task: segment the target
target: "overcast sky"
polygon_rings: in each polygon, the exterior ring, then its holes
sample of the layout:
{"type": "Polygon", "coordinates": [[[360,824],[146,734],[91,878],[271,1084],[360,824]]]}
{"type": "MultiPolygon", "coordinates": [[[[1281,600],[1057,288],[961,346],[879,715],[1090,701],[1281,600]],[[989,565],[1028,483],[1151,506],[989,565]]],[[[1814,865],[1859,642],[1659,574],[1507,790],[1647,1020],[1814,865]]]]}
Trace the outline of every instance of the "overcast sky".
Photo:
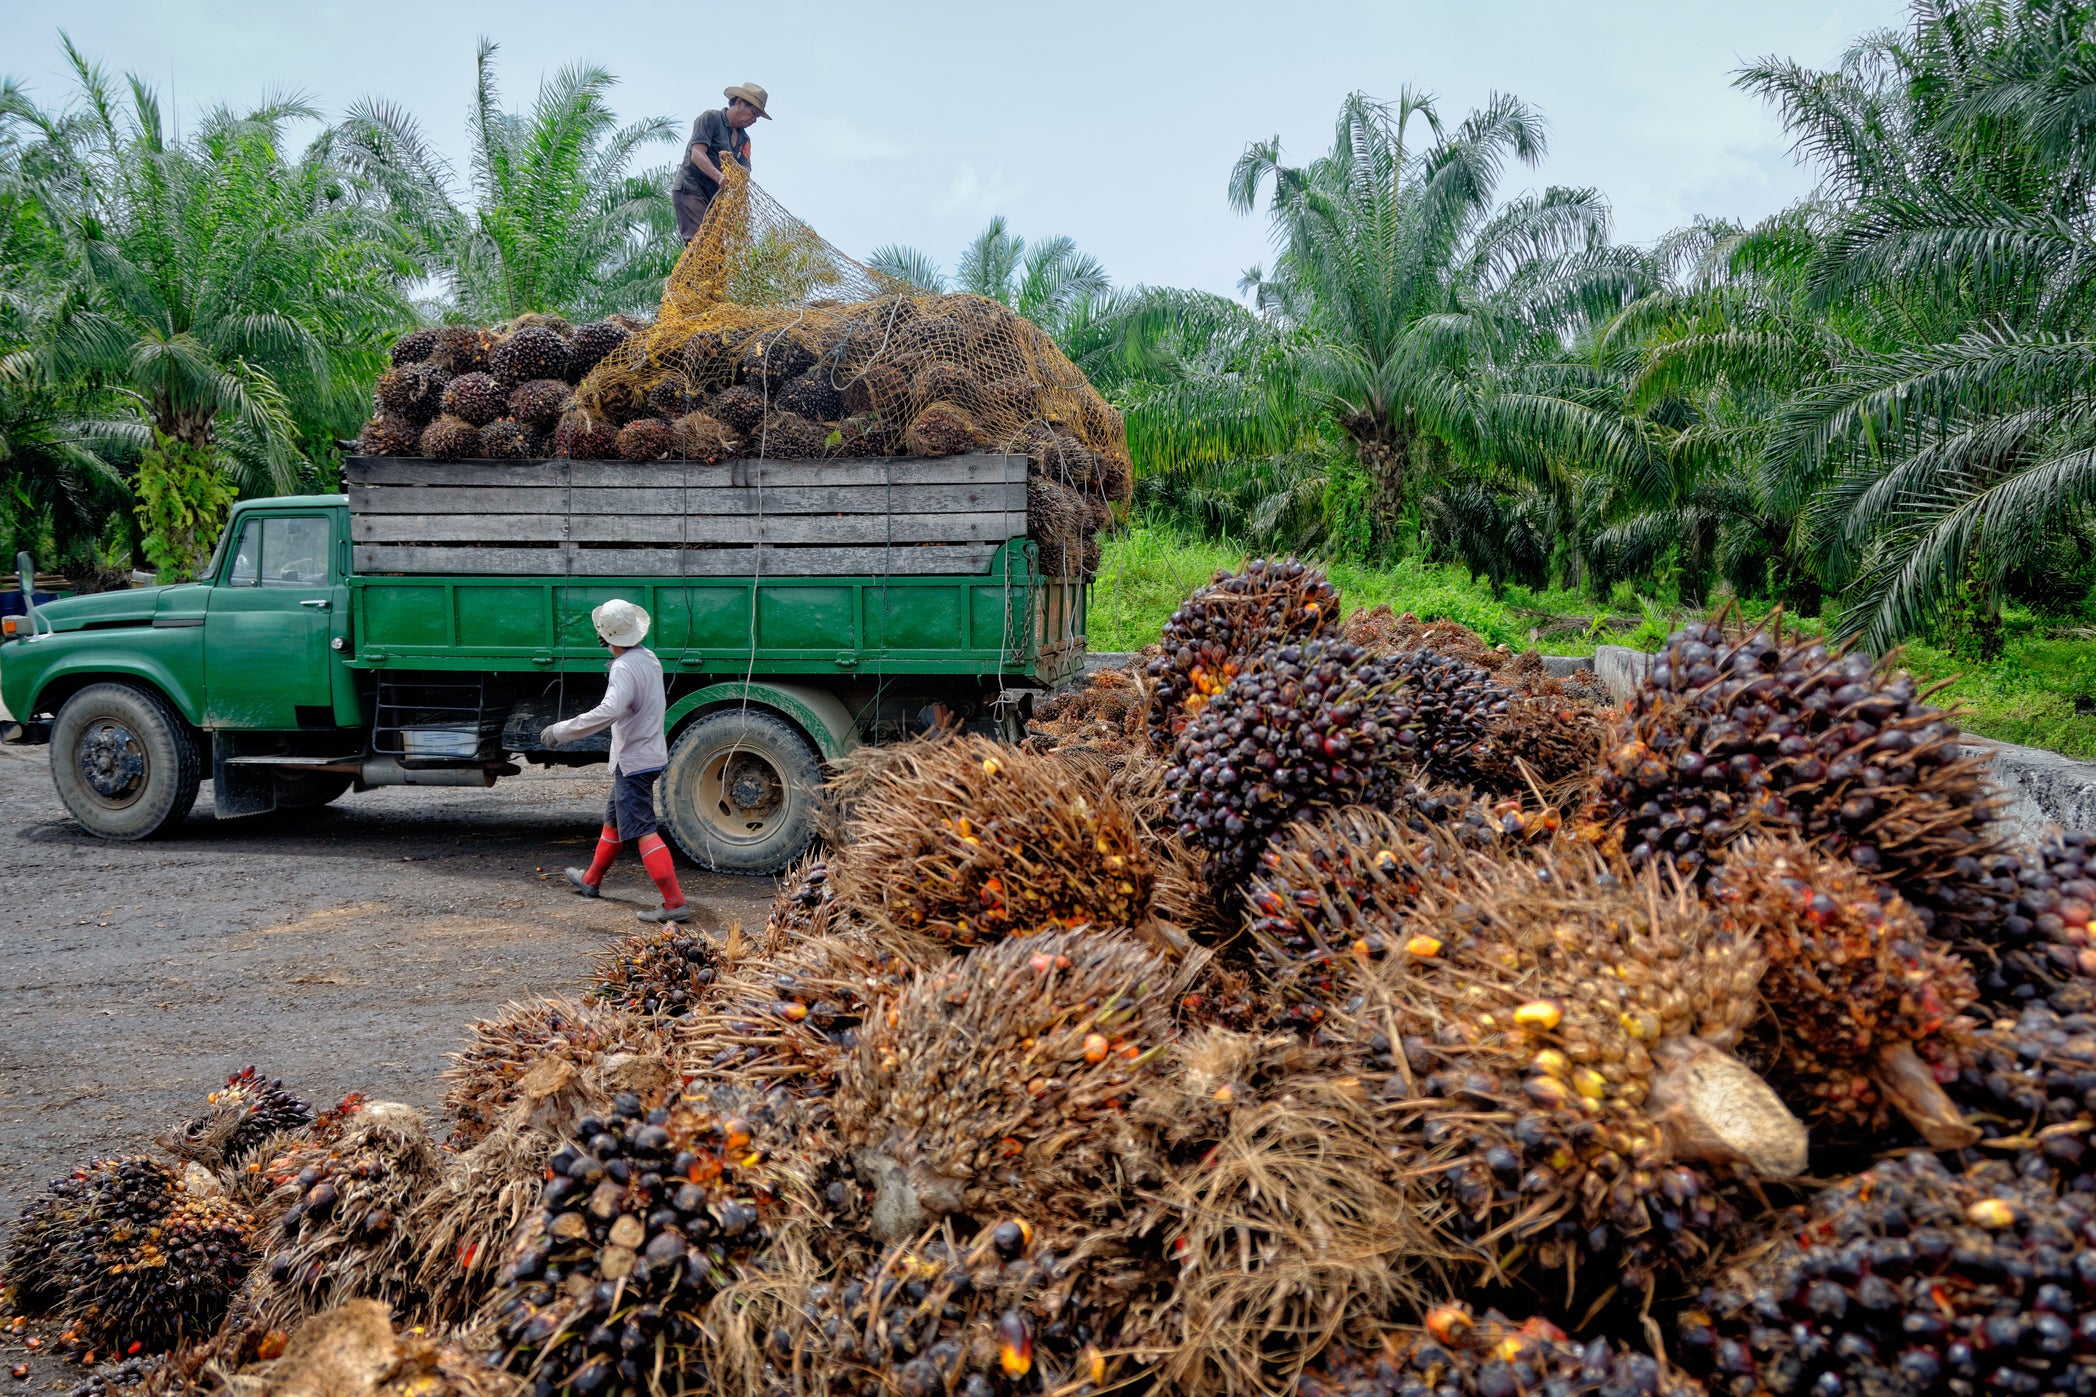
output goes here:
{"type": "Polygon", "coordinates": [[[484,32],[502,45],[499,74],[508,104],[525,106],[543,75],[578,59],[605,65],[621,79],[612,101],[622,117],[665,115],[687,125],[733,81],[768,87],[774,119],[753,132],[756,180],[845,251],[859,256],[885,241],[914,243],[946,264],[993,213],[1028,238],[1065,233],[1103,260],[1117,283],[1175,284],[1231,292],[1242,269],[1269,256],[1262,222],[1230,213],[1223,198],[1227,172],[1248,141],[1278,134],[1292,164],[1326,149],[1339,100],[1351,89],[1391,97],[1407,82],[1435,93],[1452,119],[1497,89],[1538,105],[1551,125],[1551,154],[1538,170],[1515,170],[1503,192],[1555,183],[1599,186],[1615,206],[1619,237],[1646,241],[1700,213],[1751,219],[1808,190],[1770,111],[1729,85],[1741,61],[1770,53],[1828,66],[1858,33],[1900,21],[1904,8],[1884,0],[1514,0],[1166,4],[1072,0],[1050,7],[946,3],[643,4],[612,0],[456,5],[440,0],[267,0],[0,0],[0,69],[49,103],[68,91],[55,35],[63,27],[91,57],[149,80],[186,115],[212,103],[253,104],[272,88],[300,88],[331,113],[374,93],[408,107],[462,171],[475,39],[484,32]]]}

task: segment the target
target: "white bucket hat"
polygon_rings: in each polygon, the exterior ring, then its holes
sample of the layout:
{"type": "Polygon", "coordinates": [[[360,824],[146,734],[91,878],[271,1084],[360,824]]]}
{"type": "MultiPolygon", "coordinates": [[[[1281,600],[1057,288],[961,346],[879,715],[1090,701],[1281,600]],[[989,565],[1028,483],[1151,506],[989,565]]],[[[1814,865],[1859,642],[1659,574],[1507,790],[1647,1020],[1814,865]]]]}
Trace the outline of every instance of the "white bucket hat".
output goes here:
{"type": "Polygon", "coordinates": [[[649,615],[643,608],[627,600],[614,598],[599,605],[592,611],[592,620],[598,634],[607,643],[622,647],[633,647],[641,644],[651,624],[649,615]]]}

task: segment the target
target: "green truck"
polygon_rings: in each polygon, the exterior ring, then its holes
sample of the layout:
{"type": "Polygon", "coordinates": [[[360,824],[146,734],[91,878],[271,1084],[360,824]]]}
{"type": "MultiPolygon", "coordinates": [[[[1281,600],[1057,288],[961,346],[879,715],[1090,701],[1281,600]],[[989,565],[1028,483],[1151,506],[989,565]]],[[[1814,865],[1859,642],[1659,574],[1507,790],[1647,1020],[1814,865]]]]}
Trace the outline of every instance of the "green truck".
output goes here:
{"type": "Polygon", "coordinates": [[[254,500],[238,504],[200,581],[61,599],[0,619],[0,697],[15,720],[7,741],[50,744],[54,782],[68,810],[90,831],[110,839],[146,839],[184,818],[207,774],[219,817],[320,806],[349,791],[389,785],[490,786],[525,762],[566,766],[607,759],[607,738],[542,750],[537,733],[600,699],[608,656],[589,623],[593,606],[619,596],[646,608],[668,685],[670,760],[658,793],[663,823],[686,856],[718,871],[776,872],[812,838],[822,769],[859,745],[902,737],[936,720],[1015,737],[1038,694],[1082,674],[1087,593],[1081,580],[1042,576],[1026,529],[1025,458],[981,454],[932,460],[486,463],[349,458],[343,494],[254,500]]]}

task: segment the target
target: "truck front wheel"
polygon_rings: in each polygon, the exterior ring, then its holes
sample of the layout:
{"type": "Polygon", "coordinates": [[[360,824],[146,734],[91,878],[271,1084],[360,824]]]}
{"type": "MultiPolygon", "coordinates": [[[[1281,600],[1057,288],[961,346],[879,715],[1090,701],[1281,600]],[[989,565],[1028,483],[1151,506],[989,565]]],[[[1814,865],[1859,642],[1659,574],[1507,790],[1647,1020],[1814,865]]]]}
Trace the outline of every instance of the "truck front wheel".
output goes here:
{"type": "Polygon", "coordinates": [[[68,811],[91,832],[108,840],[146,839],[181,821],[194,804],[202,776],[202,760],[198,745],[178,715],[156,696],[126,685],[106,683],[83,688],[63,705],[52,728],[51,755],[54,784],[68,811]]]}
{"type": "Polygon", "coordinates": [[[806,848],[812,837],[822,777],[816,754],[793,725],[771,712],[753,708],[720,710],[697,719],[678,736],[658,790],[662,816],[679,848],[696,863],[719,872],[761,874],[781,871],[806,848]]]}

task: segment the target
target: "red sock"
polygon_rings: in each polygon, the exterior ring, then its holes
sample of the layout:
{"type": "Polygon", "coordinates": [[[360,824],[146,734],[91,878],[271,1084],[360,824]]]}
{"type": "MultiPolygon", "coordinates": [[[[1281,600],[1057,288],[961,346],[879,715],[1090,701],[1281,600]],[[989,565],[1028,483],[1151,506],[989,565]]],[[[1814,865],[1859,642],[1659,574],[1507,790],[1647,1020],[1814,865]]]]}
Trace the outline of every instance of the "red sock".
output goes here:
{"type": "Polygon", "coordinates": [[[674,908],[684,905],[686,900],[676,880],[671,852],[658,834],[650,834],[640,838],[638,848],[647,872],[660,891],[665,907],[674,908]]]}
{"type": "Polygon", "coordinates": [[[599,886],[622,846],[615,826],[607,824],[601,828],[599,841],[592,863],[583,876],[584,881],[591,886],[599,886]]]}

